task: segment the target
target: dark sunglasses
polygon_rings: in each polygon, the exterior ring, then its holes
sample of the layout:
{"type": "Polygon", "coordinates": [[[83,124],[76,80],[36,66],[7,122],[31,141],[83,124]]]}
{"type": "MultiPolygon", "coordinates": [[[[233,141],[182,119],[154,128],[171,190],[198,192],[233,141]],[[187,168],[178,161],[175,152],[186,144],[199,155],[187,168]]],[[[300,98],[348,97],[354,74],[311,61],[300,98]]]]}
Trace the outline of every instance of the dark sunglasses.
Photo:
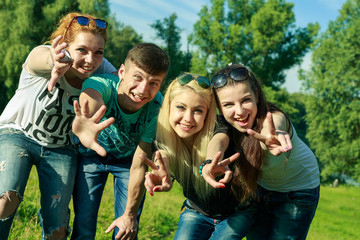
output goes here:
{"type": "Polygon", "coordinates": [[[84,16],[75,16],[71,21],[69,25],[66,29],[64,35],[65,37],[67,32],[67,31],[71,25],[74,20],[76,19],[78,24],[83,25],[81,26],[86,26],[88,25],[90,21],[94,21],[97,27],[104,29],[106,29],[108,25],[108,22],[104,20],[98,19],[90,19],[84,16]]]}
{"type": "Polygon", "coordinates": [[[228,73],[220,73],[215,75],[211,80],[211,84],[215,89],[218,88],[225,86],[227,82],[228,77],[230,77],[235,81],[244,81],[248,79],[250,77],[248,69],[245,67],[240,67],[238,68],[233,69],[228,73]]]}
{"type": "Polygon", "coordinates": [[[195,75],[188,73],[184,72],[184,73],[179,74],[176,79],[177,79],[178,83],[183,86],[184,85],[188,83],[193,80],[196,80],[199,86],[205,89],[207,89],[211,86],[210,81],[208,78],[201,76],[195,75]]]}
{"type": "Polygon", "coordinates": [[[72,21],[75,19],[76,19],[78,24],[85,26],[87,26],[91,20],[95,22],[96,26],[103,29],[107,28],[108,23],[107,22],[107,21],[99,19],[90,19],[86,17],[82,16],[78,16],[74,17],[72,21]]]}

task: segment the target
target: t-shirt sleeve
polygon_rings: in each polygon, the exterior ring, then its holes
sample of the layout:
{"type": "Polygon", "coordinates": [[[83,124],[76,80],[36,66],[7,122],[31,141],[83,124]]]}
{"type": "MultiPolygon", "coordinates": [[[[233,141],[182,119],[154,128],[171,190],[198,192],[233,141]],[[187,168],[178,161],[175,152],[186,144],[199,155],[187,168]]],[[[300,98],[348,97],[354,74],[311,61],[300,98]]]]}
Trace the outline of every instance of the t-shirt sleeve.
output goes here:
{"type": "Polygon", "coordinates": [[[102,63],[99,67],[94,73],[95,74],[101,74],[105,73],[110,74],[116,71],[116,68],[105,58],[104,57],[102,63]]]}
{"type": "Polygon", "coordinates": [[[218,133],[223,133],[229,136],[230,136],[231,130],[231,126],[225,119],[223,115],[217,115],[217,123],[215,128],[214,135],[218,133]]]}
{"type": "Polygon", "coordinates": [[[111,85],[110,81],[108,81],[107,77],[111,77],[111,75],[106,74],[103,74],[99,75],[94,75],[87,79],[83,82],[81,91],[82,93],[85,89],[89,89],[89,88],[93,89],[98,92],[102,97],[105,104],[108,102],[111,96],[111,85]]]}

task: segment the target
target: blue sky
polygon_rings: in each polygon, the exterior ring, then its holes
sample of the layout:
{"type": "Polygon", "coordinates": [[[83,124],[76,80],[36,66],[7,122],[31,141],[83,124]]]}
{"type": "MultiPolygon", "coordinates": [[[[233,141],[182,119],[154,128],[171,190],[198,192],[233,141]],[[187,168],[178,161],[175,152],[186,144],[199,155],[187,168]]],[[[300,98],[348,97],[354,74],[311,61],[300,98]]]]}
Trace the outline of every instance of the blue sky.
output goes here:
{"type": "MultiPolygon", "coordinates": [[[[192,32],[193,24],[199,19],[198,14],[202,6],[211,4],[209,0],[109,0],[111,11],[119,21],[134,28],[137,33],[142,35],[144,41],[161,44],[155,38],[155,31],[149,26],[156,21],[170,16],[174,11],[177,15],[176,23],[182,30],[183,48],[185,49],[187,36],[192,32]]],[[[335,20],[339,16],[339,11],[346,0],[289,0],[286,2],[293,2],[294,6],[293,10],[295,14],[297,27],[304,27],[311,22],[313,23],[318,22],[321,27],[321,31],[325,31],[329,22],[335,20]]],[[[297,77],[297,72],[300,67],[295,67],[287,71],[286,83],[283,86],[290,92],[298,92],[301,88],[301,84],[297,77]]],[[[306,54],[300,68],[304,69],[308,69],[311,62],[311,54],[306,54]]]]}

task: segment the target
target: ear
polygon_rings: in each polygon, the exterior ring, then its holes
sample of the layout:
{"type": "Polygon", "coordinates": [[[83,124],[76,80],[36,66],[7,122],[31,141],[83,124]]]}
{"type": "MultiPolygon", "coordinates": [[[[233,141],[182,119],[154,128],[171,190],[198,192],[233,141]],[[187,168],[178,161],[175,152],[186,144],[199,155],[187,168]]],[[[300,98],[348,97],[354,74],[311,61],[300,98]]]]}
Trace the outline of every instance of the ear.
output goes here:
{"type": "Polygon", "coordinates": [[[118,75],[119,76],[121,80],[123,80],[125,73],[125,66],[126,65],[122,64],[119,70],[118,75]]]}

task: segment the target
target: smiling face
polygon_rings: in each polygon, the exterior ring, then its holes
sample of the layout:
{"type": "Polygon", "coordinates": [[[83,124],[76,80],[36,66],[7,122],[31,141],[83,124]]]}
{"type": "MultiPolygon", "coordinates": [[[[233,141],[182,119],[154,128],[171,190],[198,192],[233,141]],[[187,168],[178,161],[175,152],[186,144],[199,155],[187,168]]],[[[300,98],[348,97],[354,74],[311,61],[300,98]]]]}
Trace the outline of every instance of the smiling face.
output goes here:
{"type": "Polygon", "coordinates": [[[128,61],[120,67],[119,74],[121,81],[118,91],[118,103],[122,110],[126,113],[133,113],[137,111],[147,103],[153,100],[156,95],[159,91],[164,80],[167,73],[165,73],[158,75],[153,75],[149,74],[132,62],[128,61]]]}
{"type": "Polygon", "coordinates": [[[170,110],[169,121],[170,125],[179,137],[187,140],[191,140],[193,136],[197,133],[203,128],[205,119],[207,114],[208,108],[207,104],[204,98],[189,88],[188,89],[177,95],[172,99],[170,106],[170,110]]]}
{"type": "Polygon", "coordinates": [[[82,80],[84,80],[91,76],[95,71],[102,63],[105,44],[105,40],[100,35],[87,32],[79,32],[75,37],[73,42],[69,42],[68,50],[70,53],[71,57],[74,61],[71,67],[67,73],[67,79],[71,81],[75,78],[82,80]]]}
{"type": "Polygon", "coordinates": [[[229,123],[239,131],[244,132],[253,127],[256,118],[257,112],[257,99],[255,95],[251,89],[249,81],[243,81],[245,82],[240,82],[234,85],[229,85],[222,88],[215,90],[219,101],[219,106],[221,111],[228,123],[229,123]]]}

